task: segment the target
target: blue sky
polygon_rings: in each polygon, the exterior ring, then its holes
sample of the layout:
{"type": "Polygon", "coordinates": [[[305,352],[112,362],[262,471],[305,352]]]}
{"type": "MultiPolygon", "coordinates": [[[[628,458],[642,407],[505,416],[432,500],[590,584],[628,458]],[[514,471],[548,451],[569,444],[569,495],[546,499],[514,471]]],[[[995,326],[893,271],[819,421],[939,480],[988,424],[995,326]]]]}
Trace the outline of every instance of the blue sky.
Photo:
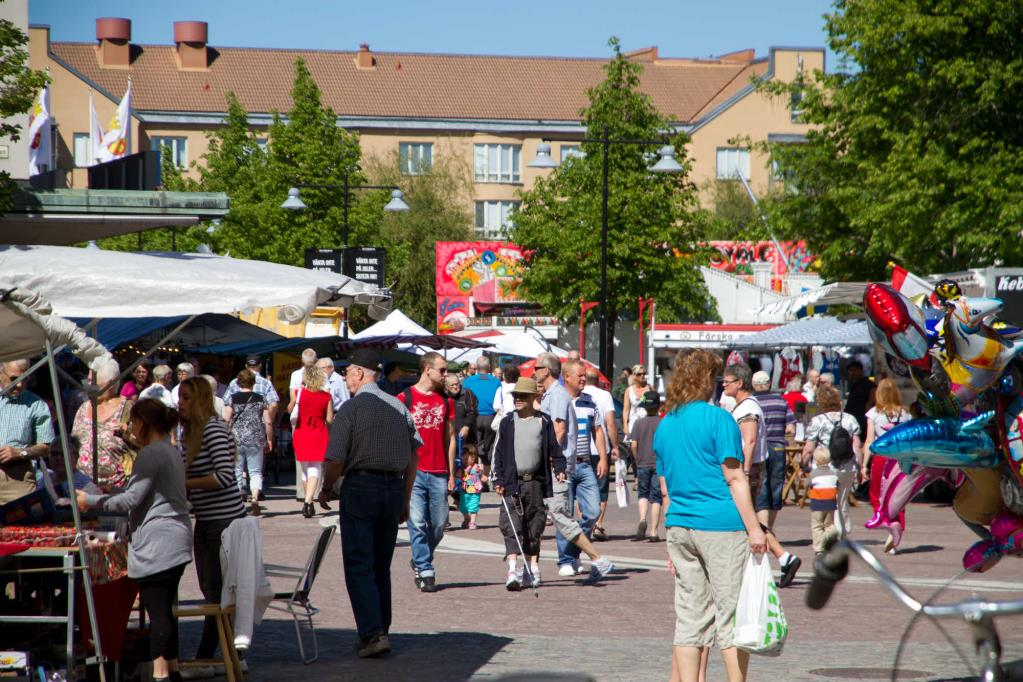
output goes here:
{"type": "MultiPolygon", "coordinates": [[[[599,0],[522,0],[506,4],[491,0],[393,0],[389,2],[322,0],[173,0],[167,3],[148,0],[29,0],[30,23],[51,25],[53,39],[65,41],[93,41],[96,17],[118,16],[132,19],[133,43],[171,43],[173,20],[203,20],[209,22],[210,43],[221,46],[274,47],[354,50],[364,41],[375,51],[554,56],[601,57],[608,55],[607,40],[612,34],[620,37],[625,51],[655,44],[665,57],[704,57],[752,47],[763,57],[770,46],[824,46],[823,14],[830,11],[831,0],[669,0],[638,2],[599,0]]],[[[834,55],[828,55],[828,69],[834,66],[834,55]]]]}

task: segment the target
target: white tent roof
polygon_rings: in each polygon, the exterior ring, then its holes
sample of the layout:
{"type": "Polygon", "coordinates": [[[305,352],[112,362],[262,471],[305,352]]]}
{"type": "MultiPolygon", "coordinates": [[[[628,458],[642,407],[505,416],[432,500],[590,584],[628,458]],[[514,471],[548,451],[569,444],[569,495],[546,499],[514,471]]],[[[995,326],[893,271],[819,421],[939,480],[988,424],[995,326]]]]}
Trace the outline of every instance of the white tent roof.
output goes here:
{"type": "Polygon", "coordinates": [[[338,274],[258,261],[194,253],[134,253],[56,246],[19,246],[1,245],[0,250],[0,275],[3,288],[15,287],[36,292],[50,303],[54,312],[62,316],[96,318],[167,317],[208,313],[231,313],[253,308],[280,306],[282,316],[289,321],[300,321],[318,305],[332,302],[341,305],[368,304],[370,317],[381,320],[390,309],[391,299],[387,292],[338,274]]]}
{"type": "Polygon", "coordinates": [[[568,351],[540,340],[536,335],[524,332],[513,332],[495,331],[481,332],[476,330],[467,333],[463,332],[457,335],[492,344],[492,347],[484,349],[473,349],[460,354],[457,359],[461,361],[473,361],[485,352],[503,355],[509,355],[526,358],[534,358],[542,352],[551,352],[561,357],[567,357],[568,351]]]}
{"type": "Polygon", "coordinates": [[[867,284],[862,282],[836,282],[770,303],[752,309],[751,313],[756,316],[792,316],[799,310],[811,304],[827,305],[832,304],[861,304],[867,284]]]}
{"type": "Polygon", "coordinates": [[[780,348],[790,346],[868,346],[872,344],[865,321],[859,320],[843,322],[833,317],[808,317],[789,324],[776,327],[759,333],[746,336],[730,343],[728,347],[739,348],[780,348]]]}
{"type": "Polygon", "coordinates": [[[432,333],[422,327],[399,310],[392,310],[386,318],[349,337],[354,340],[371,337],[408,335],[419,336],[428,336],[432,333]]]}

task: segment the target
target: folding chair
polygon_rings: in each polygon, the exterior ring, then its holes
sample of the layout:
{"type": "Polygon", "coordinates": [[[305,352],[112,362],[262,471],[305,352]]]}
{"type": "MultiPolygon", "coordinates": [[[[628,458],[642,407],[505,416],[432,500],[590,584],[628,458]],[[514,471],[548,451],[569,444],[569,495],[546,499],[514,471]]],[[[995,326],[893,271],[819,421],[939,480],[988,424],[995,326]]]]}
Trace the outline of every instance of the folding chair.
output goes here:
{"type": "Polygon", "coordinates": [[[304,568],[272,564],[264,564],[265,572],[268,577],[285,577],[298,579],[293,590],[285,592],[276,592],[268,608],[291,614],[294,621],[299,649],[304,663],[308,665],[318,659],[318,646],[312,617],[320,612],[309,602],[309,595],[323,559],[338,528],[336,520],[332,518],[329,526],[323,526],[304,568]],[[311,634],[313,653],[312,657],[307,658],[301,632],[300,624],[303,619],[308,623],[308,628],[311,634]]]}

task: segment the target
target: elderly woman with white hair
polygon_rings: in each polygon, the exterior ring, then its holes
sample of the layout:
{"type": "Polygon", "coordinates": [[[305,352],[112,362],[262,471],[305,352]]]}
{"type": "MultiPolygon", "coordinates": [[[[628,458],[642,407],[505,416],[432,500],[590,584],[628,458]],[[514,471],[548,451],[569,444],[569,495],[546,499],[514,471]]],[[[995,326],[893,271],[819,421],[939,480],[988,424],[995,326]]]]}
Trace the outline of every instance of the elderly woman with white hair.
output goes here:
{"type": "Polygon", "coordinates": [[[79,443],[78,469],[91,478],[94,471],[94,458],[98,464],[96,484],[106,492],[124,486],[131,469],[133,451],[125,439],[130,437],[127,427],[131,406],[135,401],[130,401],[119,395],[117,380],[121,371],[116,360],[111,359],[99,367],[94,374],[93,382],[104,389],[98,397],[97,408],[98,418],[94,420],[91,400],[83,403],[74,417],[71,434],[79,443]],[[97,436],[96,442],[98,457],[93,451],[93,426],[95,422],[97,436]]]}

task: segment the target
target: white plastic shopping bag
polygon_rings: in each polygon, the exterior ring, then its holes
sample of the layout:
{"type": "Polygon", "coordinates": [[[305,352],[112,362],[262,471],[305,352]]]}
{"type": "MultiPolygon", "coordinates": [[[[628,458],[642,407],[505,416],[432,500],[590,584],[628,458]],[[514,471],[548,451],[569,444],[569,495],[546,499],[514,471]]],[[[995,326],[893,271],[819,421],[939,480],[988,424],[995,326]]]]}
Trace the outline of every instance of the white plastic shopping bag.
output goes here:
{"type": "Polygon", "coordinates": [[[788,633],[788,629],[776,586],[772,576],[768,555],[764,554],[750,554],[744,572],[736,612],[733,632],[734,644],[741,649],[753,654],[776,656],[781,654],[788,633]]]}
{"type": "Polygon", "coordinates": [[[619,459],[615,461],[615,490],[618,506],[621,508],[628,506],[629,500],[627,481],[627,467],[623,460],[619,459]]]}

